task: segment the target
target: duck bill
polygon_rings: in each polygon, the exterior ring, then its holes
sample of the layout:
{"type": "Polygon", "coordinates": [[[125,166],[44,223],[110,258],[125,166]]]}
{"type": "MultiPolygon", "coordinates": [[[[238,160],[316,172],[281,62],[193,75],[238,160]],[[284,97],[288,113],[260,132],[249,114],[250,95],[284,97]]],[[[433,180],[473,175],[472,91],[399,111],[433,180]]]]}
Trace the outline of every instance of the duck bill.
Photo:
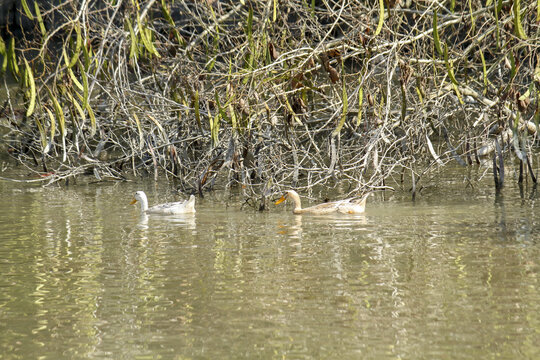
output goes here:
{"type": "Polygon", "coordinates": [[[137,201],[138,200],[134,199],[130,202],[130,205],[132,205],[136,203],[137,201]]]}
{"type": "Polygon", "coordinates": [[[275,205],[277,205],[281,203],[286,200],[286,196],[284,194],[280,199],[275,202],[275,205]]]}

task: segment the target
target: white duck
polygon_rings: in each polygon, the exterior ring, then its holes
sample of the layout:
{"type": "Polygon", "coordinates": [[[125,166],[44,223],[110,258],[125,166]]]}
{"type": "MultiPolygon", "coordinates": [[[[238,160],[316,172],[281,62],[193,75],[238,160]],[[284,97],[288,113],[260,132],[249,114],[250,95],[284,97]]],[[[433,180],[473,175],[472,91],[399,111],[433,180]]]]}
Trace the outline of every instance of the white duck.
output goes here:
{"type": "Polygon", "coordinates": [[[130,204],[134,204],[138,201],[140,204],[141,212],[148,214],[174,214],[195,213],[195,196],[192,194],[188,200],[181,202],[174,202],[161,204],[150,207],[148,206],[148,202],[146,194],[142,191],[138,191],[134,194],[134,198],[130,204]]]}

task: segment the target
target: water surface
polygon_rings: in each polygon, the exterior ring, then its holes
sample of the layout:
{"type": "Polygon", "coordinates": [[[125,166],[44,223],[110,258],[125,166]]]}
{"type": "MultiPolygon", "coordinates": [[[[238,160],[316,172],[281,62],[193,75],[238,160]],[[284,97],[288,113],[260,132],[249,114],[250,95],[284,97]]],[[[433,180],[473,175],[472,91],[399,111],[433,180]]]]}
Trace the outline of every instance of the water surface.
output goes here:
{"type": "Polygon", "coordinates": [[[459,175],[451,174],[439,184],[425,189],[413,204],[407,191],[371,196],[366,215],[293,216],[290,206],[273,206],[265,213],[241,207],[241,198],[222,193],[198,199],[196,215],[140,217],[137,207],[128,205],[134,190],[145,189],[151,203],[180,200],[167,184],[139,183],[111,183],[42,188],[37,186],[0,182],[3,201],[0,215],[0,357],[10,359],[46,358],[131,359],[138,358],[217,359],[221,358],[458,359],[540,359],[539,229],[538,196],[529,188],[522,192],[510,183],[497,198],[488,179],[473,189],[459,175]]]}

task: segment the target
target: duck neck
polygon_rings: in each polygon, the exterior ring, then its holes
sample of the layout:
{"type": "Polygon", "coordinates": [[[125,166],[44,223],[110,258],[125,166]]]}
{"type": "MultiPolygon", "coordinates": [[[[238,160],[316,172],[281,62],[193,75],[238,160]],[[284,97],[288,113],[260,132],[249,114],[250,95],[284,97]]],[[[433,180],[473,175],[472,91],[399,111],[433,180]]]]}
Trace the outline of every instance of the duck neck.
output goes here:
{"type": "Polygon", "coordinates": [[[148,209],[148,202],[146,196],[145,196],[141,198],[140,203],[141,212],[145,213],[148,209]]]}
{"type": "Polygon", "coordinates": [[[292,200],[294,204],[293,214],[301,214],[302,212],[301,201],[298,195],[296,194],[292,194],[293,193],[289,194],[289,196],[292,200]]]}

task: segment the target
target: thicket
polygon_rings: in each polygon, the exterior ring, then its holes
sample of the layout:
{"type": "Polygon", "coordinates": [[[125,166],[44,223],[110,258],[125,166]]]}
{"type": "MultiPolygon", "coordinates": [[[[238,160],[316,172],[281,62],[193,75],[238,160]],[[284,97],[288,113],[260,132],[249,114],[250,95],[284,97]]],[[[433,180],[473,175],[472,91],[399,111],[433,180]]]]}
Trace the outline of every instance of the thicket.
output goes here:
{"type": "Polygon", "coordinates": [[[540,1],[501,0],[433,1],[376,0],[366,1],[300,0],[232,1],[206,0],[190,1],[124,0],[96,1],[72,0],[53,2],[50,7],[23,0],[17,18],[33,25],[24,28],[11,24],[1,30],[0,50],[5,99],[0,99],[1,149],[37,175],[39,181],[49,183],[89,174],[98,179],[121,179],[142,173],[174,179],[182,190],[202,192],[216,185],[240,188],[248,198],[263,198],[283,187],[308,188],[318,185],[341,186],[351,194],[407,182],[414,193],[419,178],[450,161],[473,167],[485,156],[492,163],[497,186],[503,185],[504,159],[518,159],[534,178],[532,149],[538,132],[540,82],[539,45],[540,1]],[[19,86],[8,86],[7,75],[14,77],[19,86]]]}

